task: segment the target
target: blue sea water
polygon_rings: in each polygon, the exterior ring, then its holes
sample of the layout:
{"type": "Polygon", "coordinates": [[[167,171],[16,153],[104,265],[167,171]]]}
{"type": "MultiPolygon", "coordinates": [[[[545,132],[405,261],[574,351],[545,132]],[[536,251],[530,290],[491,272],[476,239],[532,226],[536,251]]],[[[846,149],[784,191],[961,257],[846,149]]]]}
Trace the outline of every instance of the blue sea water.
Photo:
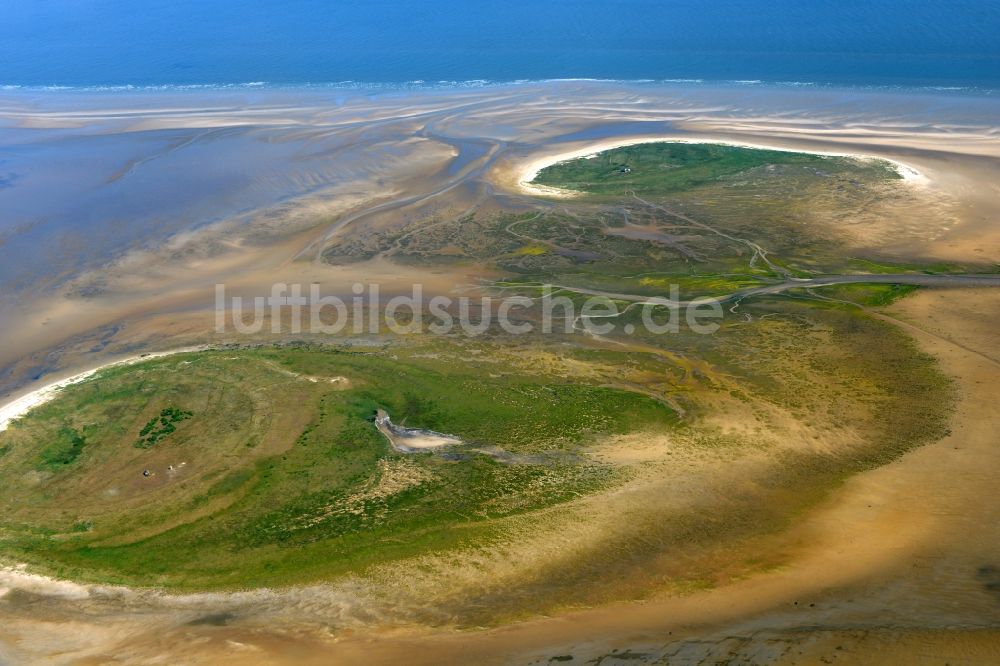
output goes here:
{"type": "Polygon", "coordinates": [[[337,84],[345,85],[470,83],[571,78],[787,82],[858,86],[1000,89],[1000,2],[989,0],[912,1],[876,0],[658,0],[462,0],[171,0],[0,0],[0,87],[120,87],[337,84]]]}

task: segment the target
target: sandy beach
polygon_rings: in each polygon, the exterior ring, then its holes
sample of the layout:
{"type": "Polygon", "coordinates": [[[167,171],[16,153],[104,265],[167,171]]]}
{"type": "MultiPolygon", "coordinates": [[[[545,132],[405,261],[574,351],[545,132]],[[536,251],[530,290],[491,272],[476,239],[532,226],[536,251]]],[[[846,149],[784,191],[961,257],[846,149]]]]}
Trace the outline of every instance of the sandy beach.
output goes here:
{"type": "Polygon", "coordinates": [[[134,364],[139,362],[181,353],[198,351],[207,348],[203,346],[195,346],[166,351],[145,353],[114,361],[105,365],[78,373],[64,379],[53,382],[42,387],[31,391],[0,406],[0,432],[6,430],[12,421],[28,414],[31,410],[56,398],[62,389],[86,381],[105,368],[134,364]]]}

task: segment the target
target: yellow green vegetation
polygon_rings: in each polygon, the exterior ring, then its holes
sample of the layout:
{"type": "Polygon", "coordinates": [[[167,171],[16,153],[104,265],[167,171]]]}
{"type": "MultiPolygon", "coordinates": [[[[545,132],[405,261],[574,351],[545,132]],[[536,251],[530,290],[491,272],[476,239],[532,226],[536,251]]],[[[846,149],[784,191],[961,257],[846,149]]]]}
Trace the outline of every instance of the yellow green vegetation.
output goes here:
{"type": "Polygon", "coordinates": [[[813,289],[812,293],[828,299],[870,307],[885,306],[915,291],[917,286],[898,284],[858,283],[854,284],[831,285],[813,289]]]}
{"type": "Polygon", "coordinates": [[[749,287],[759,286],[765,283],[761,280],[753,276],[745,275],[672,275],[644,276],[637,281],[641,287],[653,287],[661,289],[676,286],[682,297],[693,295],[725,295],[749,287]]]}

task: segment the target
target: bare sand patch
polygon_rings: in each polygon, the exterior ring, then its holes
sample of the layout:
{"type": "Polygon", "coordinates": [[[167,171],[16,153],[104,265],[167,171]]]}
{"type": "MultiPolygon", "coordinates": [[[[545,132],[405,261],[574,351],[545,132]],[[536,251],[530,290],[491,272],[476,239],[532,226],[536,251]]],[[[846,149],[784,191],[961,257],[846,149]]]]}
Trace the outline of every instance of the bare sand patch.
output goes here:
{"type": "Polygon", "coordinates": [[[434,449],[462,444],[462,439],[453,436],[422,429],[408,428],[393,423],[385,410],[379,409],[375,417],[375,424],[377,428],[397,451],[408,453],[434,449]]]}

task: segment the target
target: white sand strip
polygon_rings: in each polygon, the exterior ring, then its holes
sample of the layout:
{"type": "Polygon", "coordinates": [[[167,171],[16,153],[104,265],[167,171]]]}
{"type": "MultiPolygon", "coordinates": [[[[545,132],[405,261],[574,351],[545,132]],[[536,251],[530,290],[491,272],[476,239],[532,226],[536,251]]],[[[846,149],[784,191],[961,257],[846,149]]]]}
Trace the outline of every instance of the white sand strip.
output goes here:
{"type": "Polygon", "coordinates": [[[16,566],[7,566],[0,568],[0,589],[8,592],[12,589],[17,589],[40,595],[75,600],[86,599],[91,595],[88,587],[70,581],[57,579],[28,572],[23,564],[16,566]]]}
{"type": "Polygon", "coordinates": [[[120,365],[126,365],[152,359],[185,352],[202,351],[207,347],[205,346],[184,348],[169,351],[148,353],[131,357],[91,369],[47,385],[26,394],[0,407],[0,432],[6,430],[12,421],[25,415],[36,407],[49,401],[56,397],[63,388],[85,381],[104,368],[120,365]]]}

